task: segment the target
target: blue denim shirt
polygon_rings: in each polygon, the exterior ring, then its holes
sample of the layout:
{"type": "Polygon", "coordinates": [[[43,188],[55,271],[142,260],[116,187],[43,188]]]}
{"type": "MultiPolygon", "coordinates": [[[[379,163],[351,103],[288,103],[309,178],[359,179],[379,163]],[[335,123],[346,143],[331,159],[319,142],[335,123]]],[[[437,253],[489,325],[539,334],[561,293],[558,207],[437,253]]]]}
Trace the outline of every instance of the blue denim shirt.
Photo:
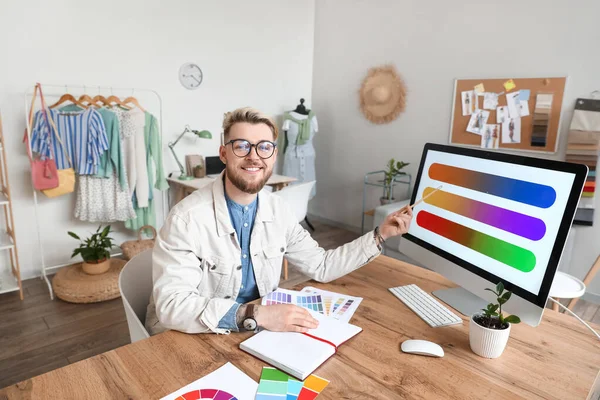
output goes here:
{"type": "Polygon", "coordinates": [[[234,331],[238,331],[236,320],[236,314],[240,305],[260,298],[258,287],[257,288],[250,252],[250,237],[254,223],[258,204],[258,197],[250,204],[243,206],[238,204],[233,201],[225,194],[226,201],[231,221],[239,241],[241,248],[242,282],[241,287],[236,302],[219,322],[218,327],[224,329],[230,329],[234,331]]]}

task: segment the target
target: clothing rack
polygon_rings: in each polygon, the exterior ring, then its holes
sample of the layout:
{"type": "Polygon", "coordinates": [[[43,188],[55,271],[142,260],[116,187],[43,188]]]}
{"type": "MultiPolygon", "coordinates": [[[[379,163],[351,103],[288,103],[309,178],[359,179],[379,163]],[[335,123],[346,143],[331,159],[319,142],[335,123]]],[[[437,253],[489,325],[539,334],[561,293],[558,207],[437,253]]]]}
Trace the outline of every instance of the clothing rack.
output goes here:
{"type": "MultiPolygon", "coordinates": [[[[158,101],[158,115],[159,129],[161,140],[161,147],[163,142],[162,99],[159,93],[155,90],[143,88],[129,88],[95,85],[76,85],[66,84],[58,85],[41,83],[42,89],[47,89],[49,88],[57,90],[62,89],[66,91],[58,93],[44,91],[44,97],[54,97],[59,98],[71,89],[82,89],[85,95],[88,90],[109,91],[111,95],[116,91],[127,92],[131,91],[132,97],[136,92],[154,94],[158,101]]],[[[50,266],[46,265],[43,246],[41,236],[41,229],[39,216],[37,191],[33,188],[33,195],[38,245],[42,266],[42,275],[40,278],[45,280],[48,287],[51,299],[54,299],[52,286],[47,276],[49,271],[55,270],[73,264],[67,263],[50,266]]],[[[30,133],[32,127],[29,127],[29,104],[34,92],[33,87],[29,87],[24,91],[25,112],[25,116],[29,146],[31,147],[31,140],[30,133]]],[[[168,190],[161,193],[163,223],[167,213],[167,202],[168,190]]],[[[110,256],[116,256],[121,255],[121,253],[115,253],[110,256]]]]}

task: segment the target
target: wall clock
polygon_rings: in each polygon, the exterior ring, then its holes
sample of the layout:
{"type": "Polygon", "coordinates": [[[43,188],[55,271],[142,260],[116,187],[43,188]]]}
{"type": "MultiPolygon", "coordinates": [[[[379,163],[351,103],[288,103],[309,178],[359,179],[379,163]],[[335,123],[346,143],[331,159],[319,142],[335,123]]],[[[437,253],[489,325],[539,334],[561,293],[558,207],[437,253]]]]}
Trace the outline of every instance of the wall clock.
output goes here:
{"type": "Polygon", "coordinates": [[[203,78],[203,73],[199,66],[193,63],[189,62],[184,64],[180,67],[179,74],[179,79],[181,83],[185,88],[190,90],[194,90],[198,88],[202,82],[203,78]]]}

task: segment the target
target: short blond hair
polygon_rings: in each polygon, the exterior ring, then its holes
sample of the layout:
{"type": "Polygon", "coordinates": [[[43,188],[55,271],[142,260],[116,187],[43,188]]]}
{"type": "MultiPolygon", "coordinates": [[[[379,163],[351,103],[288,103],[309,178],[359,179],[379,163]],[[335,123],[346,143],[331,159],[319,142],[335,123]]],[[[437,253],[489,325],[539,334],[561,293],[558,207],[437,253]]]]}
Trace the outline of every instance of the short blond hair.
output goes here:
{"type": "Polygon", "coordinates": [[[227,142],[229,133],[233,125],[244,122],[252,124],[260,124],[262,123],[268,126],[272,130],[274,141],[276,141],[278,137],[278,129],[273,119],[260,111],[251,107],[243,107],[230,112],[225,113],[222,127],[223,129],[224,141],[227,142]]]}

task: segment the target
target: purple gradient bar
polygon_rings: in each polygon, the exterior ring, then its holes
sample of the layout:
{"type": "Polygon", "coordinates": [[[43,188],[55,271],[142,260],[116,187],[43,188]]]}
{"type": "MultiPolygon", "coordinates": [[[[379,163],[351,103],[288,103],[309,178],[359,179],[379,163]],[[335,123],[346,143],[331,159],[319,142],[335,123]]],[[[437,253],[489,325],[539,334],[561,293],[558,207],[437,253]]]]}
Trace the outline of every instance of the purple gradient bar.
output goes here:
{"type": "MultiPolygon", "coordinates": [[[[546,232],[546,225],[541,219],[497,206],[461,196],[453,193],[443,191],[439,191],[425,200],[426,203],[445,210],[480,222],[531,240],[537,241],[543,238],[546,232]]],[[[424,196],[430,193],[433,193],[434,189],[427,187],[424,192],[424,196]]]]}

